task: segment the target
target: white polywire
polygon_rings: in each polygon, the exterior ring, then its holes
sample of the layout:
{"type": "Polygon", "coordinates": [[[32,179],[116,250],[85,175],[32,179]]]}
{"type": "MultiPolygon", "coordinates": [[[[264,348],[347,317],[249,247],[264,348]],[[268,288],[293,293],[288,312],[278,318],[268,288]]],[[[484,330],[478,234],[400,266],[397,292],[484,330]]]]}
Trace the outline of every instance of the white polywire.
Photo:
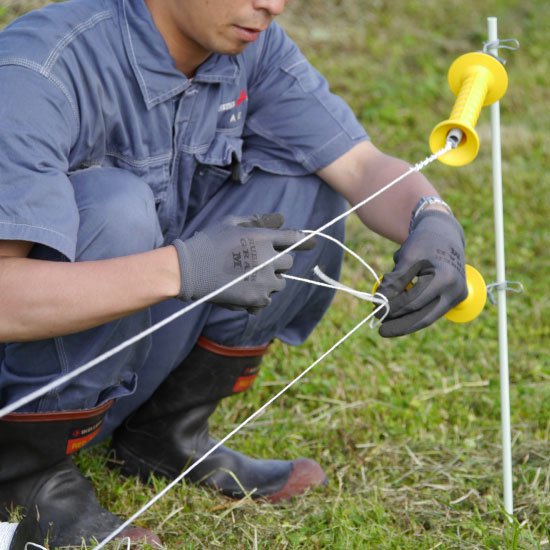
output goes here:
{"type": "Polygon", "coordinates": [[[389,308],[388,301],[382,294],[374,294],[363,291],[358,291],[349,287],[325,274],[317,265],[314,269],[314,274],[327,284],[331,285],[335,289],[345,291],[357,297],[380,305],[384,304],[389,308]]]}
{"type": "Polygon", "coordinates": [[[281,275],[286,279],[293,280],[313,285],[327,288],[333,290],[340,290],[360,299],[374,303],[378,305],[387,305],[387,300],[385,300],[367,292],[359,291],[347,286],[337,282],[327,276],[316,266],[314,271],[317,276],[326,277],[328,281],[322,282],[309,279],[302,277],[286,274],[281,275]]]}
{"type": "Polygon", "coordinates": [[[0,522],[0,550],[9,550],[12,540],[18,525],[18,523],[0,522]]]}
{"type": "MultiPolygon", "coordinates": [[[[330,277],[323,272],[317,264],[312,271],[322,282],[288,274],[282,274],[284,278],[302,282],[309,284],[346,292],[360,299],[379,305],[384,305],[386,309],[382,319],[389,313],[389,305],[386,297],[378,293],[374,294],[354,289],[330,277]]],[[[332,241],[346,252],[354,257],[368,270],[375,279],[378,284],[380,284],[380,279],[373,268],[360,256],[340,241],[328,234],[317,232],[316,236],[332,241]]],[[[313,233],[313,231],[308,230],[304,230],[303,233],[313,233]]]]}
{"type": "MultiPolygon", "coordinates": [[[[194,463],[181,473],[161,491],[151,499],[114,531],[102,540],[93,550],[99,550],[132,523],[186,477],[190,472],[221,446],[264,411],[269,406],[309,372],[319,363],[365,324],[373,319],[384,308],[387,316],[388,310],[387,300],[385,303],[379,306],[369,315],[362,320],[335,344],[318,358],[314,362],[257,410],[218,442],[208,451],[194,463]]],[[[452,148],[452,144],[448,141],[446,146],[409,169],[406,173],[400,176],[385,186],[350,209],[314,231],[308,236],[286,249],[286,252],[299,246],[315,235],[325,236],[322,232],[329,227],[365,204],[403,179],[412,172],[420,170],[447,152],[452,148]]],[[[254,272],[262,267],[262,265],[254,269],[254,272]]]]}
{"type": "MultiPolygon", "coordinates": [[[[260,270],[287,253],[297,248],[316,235],[322,235],[323,231],[335,224],[377,197],[413,173],[418,172],[451,149],[451,144],[447,143],[445,147],[411,167],[407,171],[390,182],[346,211],[332,219],[316,230],[310,232],[306,236],[273,257],[198,300],[176,312],[168,317],[69,373],[5,407],[0,410],[0,418],[12,412],[85,372],[105,360],[159,329],[198,306],[210,300],[223,291],[260,270]]],[[[361,321],[334,345],[261,407],[218,442],[199,459],[183,472],[132,516],[97,545],[93,550],[99,550],[138,518],[177,484],[191,471],[234,435],[263,412],[266,408],[306,375],[313,368],[380,311],[385,308],[387,314],[387,302],[377,308],[361,321]]]]}
{"type": "MultiPolygon", "coordinates": [[[[19,523],[0,522],[0,550],[9,550],[13,541],[13,538],[18,527],[19,523]]],[[[43,550],[48,550],[43,546],[33,542],[26,542],[23,550],[30,550],[34,549],[43,550]]]]}
{"type": "Polygon", "coordinates": [[[315,266],[314,273],[325,282],[308,279],[302,277],[285,274],[282,275],[285,278],[298,281],[309,284],[345,292],[358,298],[380,306],[384,311],[379,318],[372,317],[368,327],[375,328],[381,324],[389,313],[390,309],[388,300],[385,296],[379,293],[373,294],[356,290],[341,283],[331,278],[322,272],[318,266],[315,266]]]}
{"type": "Polygon", "coordinates": [[[380,306],[369,315],[362,320],[328,350],[324,353],[281,390],[271,398],[234,429],[214,445],[211,449],[185,470],[149,501],[131,517],[98,544],[93,550],[99,550],[127,527],[174,487],[178,484],[196,467],[234,435],[262,413],[268,407],[308,373],[319,363],[326,357],[331,354],[334,350],[381,310],[382,306],[380,306]]]}
{"type": "Polygon", "coordinates": [[[363,258],[351,249],[342,243],[342,242],[328,234],[322,233],[319,231],[315,232],[310,230],[302,230],[303,233],[315,233],[316,235],[333,242],[339,246],[344,250],[355,258],[370,272],[379,285],[381,281],[376,272],[363,258]]]}
{"type": "Polygon", "coordinates": [[[444,154],[453,147],[448,142],[445,147],[427,157],[387,184],[346,211],[342,213],[263,263],[244,273],[231,281],[171,315],[138,334],[132,337],[81,366],[6,406],[0,409],[0,418],[35,400],[76,377],[156,331],[202,304],[210,300],[222,292],[260,270],[289,252],[297,248],[314,236],[322,232],[376,198],[414,172],[418,172],[444,154]]]}
{"type": "Polygon", "coordinates": [[[131,545],[132,541],[131,541],[130,537],[125,537],[121,539],[120,540],[116,550],[123,550],[121,545],[125,545],[126,549],[127,550],[131,550],[131,545]]]}
{"type": "Polygon", "coordinates": [[[322,272],[317,265],[314,269],[314,273],[326,283],[333,286],[337,290],[345,291],[357,297],[378,305],[384,306],[385,312],[378,318],[372,318],[369,324],[370,328],[374,328],[380,325],[384,320],[390,311],[389,302],[387,298],[382,294],[377,292],[373,294],[354,290],[333,279],[322,272]]]}

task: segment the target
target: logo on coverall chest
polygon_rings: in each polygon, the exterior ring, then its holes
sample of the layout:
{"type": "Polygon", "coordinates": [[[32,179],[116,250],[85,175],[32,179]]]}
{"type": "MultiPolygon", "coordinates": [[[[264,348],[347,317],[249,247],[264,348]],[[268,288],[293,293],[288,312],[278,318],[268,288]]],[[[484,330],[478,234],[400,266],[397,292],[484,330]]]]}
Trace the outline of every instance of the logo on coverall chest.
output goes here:
{"type": "MultiPolygon", "coordinates": [[[[239,97],[235,100],[224,103],[219,106],[218,111],[220,113],[224,113],[235,110],[238,107],[245,103],[248,99],[247,91],[243,88],[240,92],[239,97]]],[[[235,123],[242,119],[242,110],[239,110],[231,114],[229,118],[229,123],[235,123]]]]}

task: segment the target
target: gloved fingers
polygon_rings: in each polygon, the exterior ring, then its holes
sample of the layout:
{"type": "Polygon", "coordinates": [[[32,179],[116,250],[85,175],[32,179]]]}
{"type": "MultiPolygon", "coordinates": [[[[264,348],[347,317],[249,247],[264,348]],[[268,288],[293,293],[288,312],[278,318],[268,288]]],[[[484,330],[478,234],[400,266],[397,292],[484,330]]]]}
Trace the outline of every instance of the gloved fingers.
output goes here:
{"type": "Polygon", "coordinates": [[[284,218],[282,214],[278,213],[266,213],[264,214],[255,214],[243,217],[235,216],[230,216],[223,220],[231,225],[237,225],[242,227],[259,228],[279,229],[284,224],[284,218]]]}
{"type": "Polygon", "coordinates": [[[286,285],[286,280],[282,277],[279,275],[275,274],[274,280],[272,281],[270,295],[274,293],[274,292],[278,292],[282,290],[286,285]]]}
{"type": "Polygon", "coordinates": [[[415,332],[423,328],[428,326],[437,320],[446,310],[446,306],[442,306],[442,301],[440,297],[437,297],[420,309],[399,317],[385,320],[380,327],[379,332],[380,335],[387,338],[401,336],[415,332]]]}
{"type": "Polygon", "coordinates": [[[259,314],[261,311],[271,303],[271,299],[269,299],[265,305],[259,306],[255,306],[247,308],[247,312],[250,314],[255,315],[259,314]]]}
{"type": "Polygon", "coordinates": [[[271,294],[283,289],[286,283],[284,279],[275,276],[270,280],[269,289],[269,295],[265,290],[261,292],[253,292],[239,296],[240,304],[231,303],[232,295],[226,296],[218,302],[215,297],[212,302],[219,306],[232,311],[246,311],[256,313],[271,303],[271,294]]]}
{"type": "Polygon", "coordinates": [[[391,319],[403,317],[413,312],[422,310],[435,299],[444,298],[441,303],[443,307],[447,306],[448,309],[442,309],[439,314],[440,316],[445,314],[449,308],[463,300],[465,296],[465,292],[460,281],[450,281],[448,277],[448,273],[442,273],[430,268],[426,270],[415,278],[414,284],[398,294],[388,299],[388,303],[390,310],[386,319],[391,319]]]}
{"type": "MultiPolygon", "coordinates": [[[[394,314],[397,316],[407,313],[415,309],[420,309],[437,297],[440,296],[444,297],[444,302],[451,307],[464,299],[467,295],[467,287],[465,277],[462,273],[453,267],[446,264],[440,264],[424,270],[417,278],[413,288],[407,292],[412,294],[409,296],[405,295],[399,297],[392,303],[390,299],[390,307],[394,307],[394,314]]],[[[445,314],[445,310],[440,314],[445,314]]]]}
{"type": "Polygon", "coordinates": [[[412,288],[394,299],[389,301],[390,312],[388,316],[390,318],[403,316],[417,310],[421,310],[435,299],[441,299],[441,307],[438,308],[439,316],[443,316],[451,308],[467,297],[467,288],[460,279],[455,282],[451,283],[443,276],[439,276],[437,272],[433,275],[421,276],[420,275],[412,288]]]}
{"type": "Polygon", "coordinates": [[[289,270],[292,266],[294,261],[293,258],[290,254],[285,254],[272,262],[275,273],[282,273],[289,270]]]}
{"type": "Polygon", "coordinates": [[[454,306],[466,297],[468,291],[463,288],[462,281],[453,279],[455,283],[451,284],[446,276],[437,274],[420,276],[412,288],[389,300],[390,311],[383,323],[380,330],[381,335],[387,337],[398,336],[414,332],[430,325],[444,315],[454,306]]]}
{"type": "MultiPolygon", "coordinates": [[[[265,214],[255,214],[243,217],[237,216],[229,216],[223,219],[226,224],[249,228],[257,228],[277,230],[281,228],[284,223],[284,216],[280,213],[267,213],[265,214]]],[[[277,251],[281,251],[301,240],[308,235],[300,231],[291,229],[285,229],[274,234],[272,238],[274,247],[277,251]]],[[[310,250],[315,246],[316,242],[314,236],[312,236],[298,247],[294,250],[310,250]]]]}
{"type": "Polygon", "coordinates": [[[390,310],[387,318],[393,318],[402,316],[416,310],[421,310],[424,306],[432,301],[439,293],[435,291],[432,284],[434,280],[433,274],[417,276],[412,286],[406,288],[399,294],[388,300],[390,310]]]}
{"type": "MultiPolygon", "coordinates": [[[[290,246],[295,244],[306,237],[307,235],[298,230],[286,229],[284,230],[273,230],[270,236],[275,250],[278,251],[282,251],[290,246]]],[[[294,249],[292,250],[310,250],[315,246],[315,242],[313,238],[311,238],[306,241],[294,249]]]]}
{"type": "Polygon", "coordinates": [[[404,292],[418,276],[429,274],[433,272],[433,265],[427,260],[422,260],[416,262],[407,264],[405,261],[396,263],[394,269],[389,273],[383,275],[380,286],[376,290],[390,300],[404,292]]]}
{"type": "MultiPolygon", "coordinates": [[[[317,241],[315,236],[310,234],[308,239],[299,246],[294,249],[294,250],[303,251],[312,250],[316,245],[317,241]]],[[[298,231],[298,232],[300,236],[300,240],[304,238],[306,236],[308,236],[308,234],[298,231]]]]}

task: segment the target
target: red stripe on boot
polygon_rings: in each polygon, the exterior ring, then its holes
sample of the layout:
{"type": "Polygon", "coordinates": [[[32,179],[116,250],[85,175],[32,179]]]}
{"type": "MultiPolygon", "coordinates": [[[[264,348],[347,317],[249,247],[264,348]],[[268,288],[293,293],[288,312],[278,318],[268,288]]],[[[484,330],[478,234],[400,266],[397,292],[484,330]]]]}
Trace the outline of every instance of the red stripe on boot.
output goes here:
{"type": "Polygon", "coordinates": [[[22,422],[26,423],[31,422],[45,422],[86,419],[106,412],[112,405],[114,401],[112,400],[91,409],[87,409],[71,411],[59,411],[40,413],[25,412],[21,413],[11,413],[3,417],[0,421],[4,420],[11,422],[22,422]]]}
{"type": "Polygon", "coordinates": [[[262,346],[244,347],[239,347],[225,346],[212,341],[202,336],[200,336],[197,342],[198,346],[210,352],[227,357],[250,357],[261,356],[265,354],[270,344],[260,345],[262,346]]]}

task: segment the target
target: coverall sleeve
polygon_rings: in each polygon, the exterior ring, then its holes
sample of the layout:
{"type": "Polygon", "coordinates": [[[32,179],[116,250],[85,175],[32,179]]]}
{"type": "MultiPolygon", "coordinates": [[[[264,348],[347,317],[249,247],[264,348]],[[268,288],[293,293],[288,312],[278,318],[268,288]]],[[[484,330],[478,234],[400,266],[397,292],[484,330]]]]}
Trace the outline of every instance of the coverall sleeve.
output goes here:
{"type": "Polygon", "coordinates": [[[34,69],[15,64],[0,66],[0,239],[29,241],[51,247],[69,259],[74,260],[79,219],[72,186],[68,178],[68,160],[72,143],[76,138],[78,127],[78,115],[62,86],[34,69]]]}
{"type": "Polygon", "coordinates": [[[327,81],[308,61],[280,26],[274,22],[265,33],[255,53],[257,57],[253,60],[249,83],[249,110],[245,128],[245,162],[259,166],[269,171],[298,175],[315,172],[331,163],[359,142],[368,139],[367,134],[348,105],[339,97],[331,93],[327,81]]]}

